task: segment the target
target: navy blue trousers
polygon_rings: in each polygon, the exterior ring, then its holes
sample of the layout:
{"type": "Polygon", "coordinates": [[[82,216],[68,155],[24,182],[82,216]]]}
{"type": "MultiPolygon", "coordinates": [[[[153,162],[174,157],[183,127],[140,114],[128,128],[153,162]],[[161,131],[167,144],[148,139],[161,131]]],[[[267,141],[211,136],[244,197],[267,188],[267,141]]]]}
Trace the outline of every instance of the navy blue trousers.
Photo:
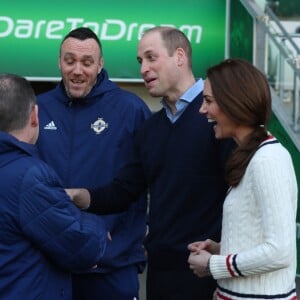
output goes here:
{"type": "Polygon", "coordinates": [[[198,278],[192,271],[188,269],[182,270],[161,270],[153,269],[148,264],[146,284],[146,288],[147,300],[213,300],[213,294],[216,288],[216,281],[211,277],[198,278]]]}
{"type": "Polygon", "coordinates": [[[136,266],[131,266],[106,274],[97,273],[81,274],[74,274],[72,278],[73,300],[138,300],[139,288],[138,274],[136,266]]]}

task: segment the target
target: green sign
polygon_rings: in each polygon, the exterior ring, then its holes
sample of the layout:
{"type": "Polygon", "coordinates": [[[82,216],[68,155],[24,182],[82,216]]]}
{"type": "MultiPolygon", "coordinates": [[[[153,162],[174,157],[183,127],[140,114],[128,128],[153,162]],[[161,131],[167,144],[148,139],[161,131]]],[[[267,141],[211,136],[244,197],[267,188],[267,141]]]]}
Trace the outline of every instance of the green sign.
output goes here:
{"type": "Polygon", "coordinates": [[[116,0],[111,1],[103,0],[96,0],[84,1],[80,0],[64,1],[53,0],[49,1],[21,0],[2,0],[0,14],[0,72],[16,73],[32,80],[56,80],[61,76],[58,67],[58,57],[60,43],[65,34],[77,27],[85,26],[93,29],[102,42],[105,66],[111,78],[123,80],[140,80],[139,66],[136,59],[137,44],[142,32],[148,28],[159,25],[166,25],[173,26],[183,31],[191,41],[193,49],[193,69],[197,77],[203,77],[208,66],[216,63],[225,58],[226,12],[226,0],[199,0],[173,1],[153,0],[148,2],[131,0],[132,1],[116,0]]]}

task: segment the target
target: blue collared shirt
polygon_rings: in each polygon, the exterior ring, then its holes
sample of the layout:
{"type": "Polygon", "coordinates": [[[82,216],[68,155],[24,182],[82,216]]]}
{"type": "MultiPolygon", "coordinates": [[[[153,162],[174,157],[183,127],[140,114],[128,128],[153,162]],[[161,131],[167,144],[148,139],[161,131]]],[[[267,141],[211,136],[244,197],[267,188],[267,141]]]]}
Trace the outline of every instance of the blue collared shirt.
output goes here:
{"type": "Polygon", "coordinates": [[[187,107],[194,99],[198,94],[202,92],[204,84],[203,80],[201,79],[200,79],[194,83],[180,98],[175,104],[176,110],[175,116],[174,113],[173,115],[170,109],[163,98],[161,101],[161,103],[165,110],[167,116],[172,123],[175,123],[185,110],[187,107]]]}

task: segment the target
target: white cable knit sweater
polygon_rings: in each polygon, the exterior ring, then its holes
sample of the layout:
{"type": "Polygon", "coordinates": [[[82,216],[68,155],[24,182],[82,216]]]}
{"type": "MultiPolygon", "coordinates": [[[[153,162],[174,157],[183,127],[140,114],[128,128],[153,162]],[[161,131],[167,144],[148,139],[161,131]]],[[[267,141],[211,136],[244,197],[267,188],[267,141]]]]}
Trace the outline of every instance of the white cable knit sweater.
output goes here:
{"type": "Polygon", "coordinates": [[[297,199],[297,183],[291,158],[287,150],[273,138],[262,143],[250,162],[240,184],[229,192],[224,203],[222,233],[220,255],[213,255],[210,260],[210,271],[218,283],[217,299],[228,300],[235,299],[297,299],[295,289],[296,259],[296,221],[297,199]]]}

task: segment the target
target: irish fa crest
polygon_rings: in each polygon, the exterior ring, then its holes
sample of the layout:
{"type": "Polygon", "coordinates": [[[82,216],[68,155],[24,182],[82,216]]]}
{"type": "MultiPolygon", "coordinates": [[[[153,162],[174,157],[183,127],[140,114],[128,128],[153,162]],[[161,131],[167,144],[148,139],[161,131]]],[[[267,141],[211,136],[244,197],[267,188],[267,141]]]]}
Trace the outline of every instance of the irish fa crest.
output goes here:
{"type": "Polygon", "coordinates": [[[95,134],[100,134],[104,129],[108,127],[108,124],[102,119],[104,118],[97,118],[99,119],[95,121],[95,122],[91,124],[91,129],[92,129],[97,133],[95,134]]]}

